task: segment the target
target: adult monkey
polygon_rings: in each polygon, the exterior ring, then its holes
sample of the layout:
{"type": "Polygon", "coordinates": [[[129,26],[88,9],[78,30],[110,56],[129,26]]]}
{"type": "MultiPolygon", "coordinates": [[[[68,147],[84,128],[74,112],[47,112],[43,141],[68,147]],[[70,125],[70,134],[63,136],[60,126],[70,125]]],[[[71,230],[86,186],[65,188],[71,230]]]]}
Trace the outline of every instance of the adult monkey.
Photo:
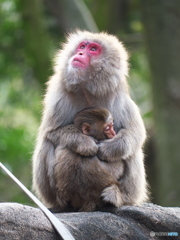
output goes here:
{"type": "Polygon", "coordinates": [[[44,102],[44,109],[42,121],[39,132],[36,149],[33,158],[33,185],[36,192],[44,201],[48,206],[54,206],[56,197],[56,192],[54,179],[55,149],[60,146],[69,148],[73,151],[83,156],[93,156],[97,155],[101,160],[101,164],[105,165],[110,172],[119,180],[122,197],[122,204],[139,204],[147,199],[147,187],[144,168],[142,148],[146,135],[144,125],[138,108],[130,97],[126,79],[128,72],[127,53],[121,42],[114,36],[103,33],[92,33],[85,31],[78,31],[68,36],[67,41],[57,55],[56,64],[54,70],[55,72],[49,81],[47,91],[44,102]],[[105,107],[112,113],[114,120],[114,129],[117,134],[114,138],[105,140],[99,146],[89,137],[81,133],[74,128],[72,124],[75,113],[83,109],[93,105],[99,107],[105,107]]]}

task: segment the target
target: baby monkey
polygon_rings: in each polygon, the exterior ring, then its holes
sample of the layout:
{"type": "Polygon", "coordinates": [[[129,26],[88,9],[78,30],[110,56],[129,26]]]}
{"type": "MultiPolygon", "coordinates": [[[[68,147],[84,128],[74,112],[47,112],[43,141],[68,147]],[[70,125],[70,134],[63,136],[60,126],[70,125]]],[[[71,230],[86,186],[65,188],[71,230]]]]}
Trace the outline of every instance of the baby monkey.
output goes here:
{"type": "MultiPolygon", "coordinates": [[[[122,204],[121,199],[121,194],[119,188],[119,183],[112,174],[109,173],[107,169],[97,157],[98,156],[90,157],[81,156],[66,147],[56,148],[56,162],[54,170],[55,176],[57,196],[56,203],[61,209],[63,212],[71,208],[76,211],[86,211],[84,212],[94,211],[98,207],[102,207],[106,201],[118,207],[122,204]]],[[[116,134],[113,128],[113,119],[111,113],[107,109],[100,107],[89,107],[77,113],[74,118],[74,124],[77,130],[93,138],[96,143],[104,139],[113,138],[116,134]]]]}
{"type": "Polygon", "coordinates": [[[111,114],[107,109],[100,107],[89,107],[82,110],[75,115],[74,120],[74,125],[84,134],[92,137],[98,141],[104,140],[105,139],[109,139],[113,138],[116,134],[113,127],[113,118],[111,114]]]}

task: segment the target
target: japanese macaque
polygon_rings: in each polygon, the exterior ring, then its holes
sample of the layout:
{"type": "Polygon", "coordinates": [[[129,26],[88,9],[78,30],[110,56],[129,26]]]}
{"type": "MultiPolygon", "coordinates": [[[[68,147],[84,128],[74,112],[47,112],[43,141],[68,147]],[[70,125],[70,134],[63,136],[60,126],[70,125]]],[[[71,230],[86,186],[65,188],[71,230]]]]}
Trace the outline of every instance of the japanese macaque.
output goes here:
{"type": "MultiPolygon", "coordinates": [[[[65,147],[55,151],[56,161],[54,171],[56,187],[57,201],[56,205],[60,207],[61,211],[67,210],[70,208],[77,211],[94,211],[97,207],[101,207],[104,205],[102,200],[107,201],[117,207],[121,206],[121,194],[119,188],[119,182],[107,170],[100,162],[97,156],[91,157],[85,157],[78,154],[65,147]],[[107,194],[112,198],[106,199],[107,194]]],[[[113,128],[113,117],[107,109],[98,107],[89,107],[77,113],[74,118],[74,125],[84,134],[90,136],[99,141],[109,138],[113,138],[116,134],[113,128]]]]}
{"type": "Polygon", "coordinates": [[[113,127],[113,118],[111,114],[107,109],[100,107],[89,107],[87,108],[82,110],[77,113],[74,118],[74,124],[80,131],[86,135],[90,136],[99,141],[102,140],[109,139],[113,138],[116,134],[113,127]]]}
{"type": "MultiPolygon", "coordinates": [[[[44,110],[33,159],[33,183],[34,189],[38,195],[49,207],[56,205],[57,196],[54,169],[56,164],[56,159],[62,148],[66,148],[72,151],[75,155],[78,154],[83,157],[97,157],[98,164],[102,166],[119,182],[119,190],[121,194],[121,198],[119,206],[127,204],[140,204],[147,200],[147,188],[142,150],[146,135],[144,125],[138,108],[130,97],[126,78],[128,74],[128,55],[122,43],[114,36],[104,33],[92,33],[85,31],[76,31],[68,36],[66,42],[58,53],[54,70],[54,75],[50,78],[44,102],[44,110]],[[92,137],[87,136],[77,129],[73,124],[74,115],[79,111],[90,106],[103,107],[110,111],[114,119],[114,129],[116,134],[113,138],[104,140],[97,144],[92,137]]],[[[109,201],[111,198],[110,192],[103,196],[105,201],[109,201]]]]}

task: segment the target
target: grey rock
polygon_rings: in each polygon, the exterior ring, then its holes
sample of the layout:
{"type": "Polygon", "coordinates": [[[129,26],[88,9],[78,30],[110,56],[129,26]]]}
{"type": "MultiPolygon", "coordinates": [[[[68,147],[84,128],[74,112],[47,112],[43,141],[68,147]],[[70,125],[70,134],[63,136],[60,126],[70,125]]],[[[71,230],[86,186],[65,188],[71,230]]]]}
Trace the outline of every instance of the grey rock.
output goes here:
{"type": "MultiPolygon", "coordinates": [[[[134,240],[149,239],[166,239],[175,240],[180,239],[180,208],[163,207],[152,204],[145,204],[141,206],[124,206],[119,208],[107,207],[99,211],[88,213],[84,212],[54,213],[56,217],[64,223],[70,231],[76,240],[123,240],[130,239],[134,240]]],[[[22,239],[31,240],[52,240],[61,239],[61,238],[54,229],[49,221],[42,211],[37,208],[15,203],[0,203],[0,240],[18,240],[22,239]]]]}

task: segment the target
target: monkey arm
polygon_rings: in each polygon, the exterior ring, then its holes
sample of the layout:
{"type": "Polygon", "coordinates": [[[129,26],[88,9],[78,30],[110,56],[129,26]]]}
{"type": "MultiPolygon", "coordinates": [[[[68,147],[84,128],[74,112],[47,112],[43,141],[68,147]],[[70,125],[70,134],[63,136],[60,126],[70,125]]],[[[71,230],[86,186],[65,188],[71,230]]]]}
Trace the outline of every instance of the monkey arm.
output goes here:
{"type": "Polygon", "coordinates": [[[123,109],[120,110],[120,115],[121,127],[119,131],[115,137],[111,139],[103,141],[99,145],[98,155],[101,160],[112,162],[117,160],[120,159],[126,159],[131,156],[135,154],[138,150],[142,148],[144,142],[146,137],[146,133],[144,125],[140,114],[136,105],[130,99],[126,99],[126,104],[123,109]]]}
{"type": "Polygon", "coordinates": [[[85,135],[81,133],[81,131],[76,128],[72,123],[71,125],[70,125],[57,129],[56,132],[52,131],[47,134],[47,138],[56,146],[60,146],[65,147],[76,153],[77,153],[83,156],[94,156],[97,154],[98,148],[97,143],[96,145],[96,140],[91,137],[85,135]]]}
{"type": "Polygon", "coordinates": [[[58,128],[53,130],[49,130],[49,131],[45,133],[40,131],[39,136],[33,158],[33,188],[39,197],[51,207],[55,203],[56,195],[55,183],[54,174],[54,166],[56,161],[55,154],[55,150],[58,146],[65,147],[83,156],[96,156],[98,149],[98,147],[95,141],[90,137],[83,134],[73,125],[69,125],[67,126],[58,128]]]}
{"type": "Polygon", "coordinates": [[[39,138],[37,142],[36,148],[33,157],[33,189],[36,193],[43,201],[44,202],[50,206],[53,206],[56,198],[55,183],[53,171],[54,171],[55,153],[54,145],[44,137],[40,134],[39,133],[39,138]]]}

